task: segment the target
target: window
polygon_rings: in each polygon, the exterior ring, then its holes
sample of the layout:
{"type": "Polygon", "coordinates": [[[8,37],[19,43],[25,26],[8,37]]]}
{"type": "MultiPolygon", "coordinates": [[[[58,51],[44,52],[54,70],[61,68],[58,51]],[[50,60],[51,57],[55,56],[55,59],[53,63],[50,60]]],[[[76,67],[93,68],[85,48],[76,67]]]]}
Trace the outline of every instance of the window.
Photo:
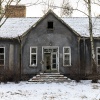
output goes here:
{"type": "Polygon", "coordinates": [[[56,53],[52,53],[51,57],[52,55],[52,69],[56,69],[57,67],[57,54],[56,53]]]}
{"type": "Polygon", "coordinates": [[[37,66],[37,47],[30,47],[30,66],[37,66]]]}
{"type": "Polygon", "coordinates": [[[5,64],[5,48],[4,47],[0,47],[0,66],[4,66],[5,64]]]}
{"type": "Polygon", "coordinates": [[[63,47],[63,66],[70,66],[71,64],[71,48],[69,47],[63,47]]]}
{"type": "Polygon", "coordinates": [[[48,24],[47,28],[49,29],[53,29],[53,21],[49,21],[48,24]]]}
{"type": "Polygon", "coordinates": [[[97,65],[99,65],[100,67],[100,47],[97,47],[97,65]]]}

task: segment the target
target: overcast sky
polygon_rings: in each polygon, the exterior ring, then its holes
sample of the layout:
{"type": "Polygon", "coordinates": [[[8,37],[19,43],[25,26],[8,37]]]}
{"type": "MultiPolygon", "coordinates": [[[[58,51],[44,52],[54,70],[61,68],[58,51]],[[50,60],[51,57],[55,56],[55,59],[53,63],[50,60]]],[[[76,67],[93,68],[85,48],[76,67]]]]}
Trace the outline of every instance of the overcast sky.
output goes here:
{"type": "MultiPolygon", "coordinates": [[[[27,7],[27,11],[26,16],[29,17],[39,17],[43,15],[42,9],[43,11],[43,5],[40,4],[36,5],[31,5],[37,2],[38,1],[39,4],[42,0],[26,0],[21,0],[20,4],[25,4],[27,7]]],[[[99,7],[96,5],[94,6],[92,6],[92,10],[93,14],[92,12],[93,16],[96,15],[100,14],[100,9],[99,11],[100,8],[100,7],[99,7]]],[[[78,4],[78,9],[85,11],[86,11],[86,9],[84,3],[83,4],[82,0],[79,1],[81,2],[78,4]]],[[[81,17],[86,16],[78,11],[74,11],[72,16],[75,17],[81,17]]],[[[73,8],[76,8],[77,7],[77,3],[76,2],[80,0],[77,0],[69,0],[71,5],[72,5],[73,8]]],[[[60,6],[61,6],[61,4],[62,0],[54,0],[55,5],[60,6]]],[[[55,9],[54,12],[59,16],[60,11],[59,7],[58,9],[55,9]]],[[[47,1],[45,0],[43,0],[43,1],[47,1]]]]}

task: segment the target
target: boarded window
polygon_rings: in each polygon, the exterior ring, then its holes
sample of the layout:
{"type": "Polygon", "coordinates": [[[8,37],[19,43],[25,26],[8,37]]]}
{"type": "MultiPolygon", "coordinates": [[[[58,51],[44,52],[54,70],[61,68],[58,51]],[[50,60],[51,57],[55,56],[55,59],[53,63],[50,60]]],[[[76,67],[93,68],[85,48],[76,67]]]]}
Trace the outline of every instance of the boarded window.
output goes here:
{"type": "Polygon", "coordinates": [[[30,47],[30,66],[37,66],[37,47],[30,47]]]}
{"type": "Polygon", "coordinates": [[[63,66],[70,66],[71,64],[71,48],[69,47],[63,47],[63,66]]]}
{"type": "Polygon", "coordinates": [[[0,47],[0,66],[4,66],[5,58],[5,48],[4,47],[0,47]]]}

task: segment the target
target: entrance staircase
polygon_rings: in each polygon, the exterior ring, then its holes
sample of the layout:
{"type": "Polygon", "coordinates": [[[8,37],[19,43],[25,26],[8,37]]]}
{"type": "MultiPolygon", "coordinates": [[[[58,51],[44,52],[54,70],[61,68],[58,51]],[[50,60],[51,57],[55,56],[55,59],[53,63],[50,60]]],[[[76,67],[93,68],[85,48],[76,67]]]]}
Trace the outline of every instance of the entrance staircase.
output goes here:
{"type": "Polygon", "coordinates": [[[30,82],[71,82],[71,80],[65,76],[60,74],[61,73],[41,73],[33,77],[28,81],[30,82]]]}

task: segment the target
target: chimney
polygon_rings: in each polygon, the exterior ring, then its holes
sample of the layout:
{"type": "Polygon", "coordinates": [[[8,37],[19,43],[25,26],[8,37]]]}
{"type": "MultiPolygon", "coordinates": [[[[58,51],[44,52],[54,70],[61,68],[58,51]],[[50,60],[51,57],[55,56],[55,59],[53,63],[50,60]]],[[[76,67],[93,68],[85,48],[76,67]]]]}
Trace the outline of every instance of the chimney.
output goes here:
{"type": "Polygon", "coordinates": [[[8,5],[10,6],[5,6],[5,17],[13,18],[17,18],[26,17],[26,6],[22,5],[8,5]]]}

